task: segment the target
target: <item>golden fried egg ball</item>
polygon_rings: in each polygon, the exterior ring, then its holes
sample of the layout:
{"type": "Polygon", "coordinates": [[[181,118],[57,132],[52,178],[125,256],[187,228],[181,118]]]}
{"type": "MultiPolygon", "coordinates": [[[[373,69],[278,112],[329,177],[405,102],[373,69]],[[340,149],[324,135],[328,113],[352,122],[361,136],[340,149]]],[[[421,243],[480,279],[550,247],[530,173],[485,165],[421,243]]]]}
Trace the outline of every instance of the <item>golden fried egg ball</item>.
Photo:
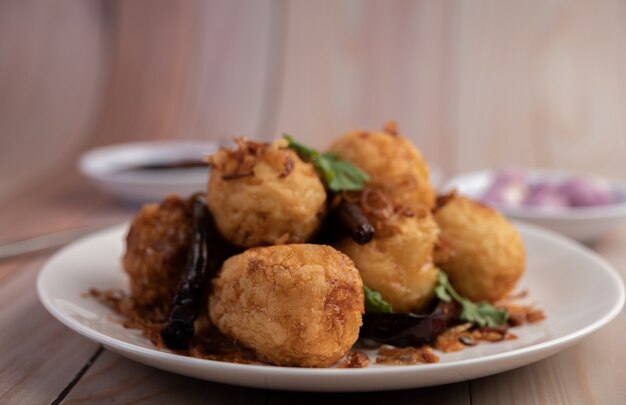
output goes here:
{"type": "Polygon", "coordinates": [[[191,204],[189,200],[183,200],[175,195],[167,197],[161,204],[145,204],[132,222],[126,240],[126,250],[123,260],[124,269],[129,276],[131,293],[133,300],[138,306],[153,309],[155,315],[161,314],[162,318],[168,315],[172,300],[185,267],[187,252],[190,242],[191,225],[192,221],[191,204]]]}
{"type": "Polygon", "coordinates": [[[209,158],[212,169],[208,185],[207,204],[214,217],[218,229],[225,239],[240,247],[250,247],[283,243],[301,243],[307,241],[318,228],[325,210],[326,192],[312,165],[301,160],[295,152],[287,148],[287,141],[279,140],[270,145],[239,139],[236,150],[221,150],[209,158]]]}
{"type": "Polygon", "coordinates": [[[438,237],[439,230],[429,210],[423,209],[416,211],[404,210],[393,214],[382,222],[367,216],[375,228],[374,238],[368,243],[361,246],[348,237],[341,240],[337,246],[338,249],[348,255],[356,265],[366,286],[381,293],[382,297],[391,304],[394,312],[424,312],[434,296],[437,270],[433,264],[433,249],[438,237]]]}
{"type": "Polygon", "coordinates": [[[453,287],[462,295],[476,302],[483,301],[493,302],[506,296],[515,286],[525,270],[525,251],[521,237],[509,221],[493,209],[464,197],[452,197],[440,208],[435,211],[435,219],[441,230],[441,248],[435,254],[435,262],[448,276],[453,287]]]}
{"type": "Polygon", "coordinates": [[[331,145],[330,150],[337,153],[341,158],[355,165],[369,175],[370,179],[369,185],[380,190],[397,205],[412,208],[416,208],[421,205],[433,209],[436,196],[429,180],[429,169],[419,150],[405,137],[398,133],[395,123],[391,122],[387,124],[383,131],[373,131],[355,130],[347,133],[331,145]]]}
{"type": "Polygon", "coordinates": [[[333,365],[350,349],[357,339],[364,309],[363,286],[360,276],[353,263],[348,257],[329,246],[306,244],[293,244],[253,248],[226,260],[218,276],[213,282],[213,290],[209,299],[210,318],[220,331],[255,351],[261,359],[280,366],[325,367],[333,365]]]}

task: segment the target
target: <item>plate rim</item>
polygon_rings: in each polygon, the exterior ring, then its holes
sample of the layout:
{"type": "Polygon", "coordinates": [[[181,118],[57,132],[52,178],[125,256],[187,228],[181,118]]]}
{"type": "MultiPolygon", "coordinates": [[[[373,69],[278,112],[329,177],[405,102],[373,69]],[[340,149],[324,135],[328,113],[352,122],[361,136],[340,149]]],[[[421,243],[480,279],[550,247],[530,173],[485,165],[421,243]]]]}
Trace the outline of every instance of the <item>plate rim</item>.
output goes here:
{"type": "Polygon", "coordinates": [[[116,348],[144,358],[152,358],[187,367],[196,366],[234,371],[261,372],[269,377],[294,378],[309,376],[320,376],[320,371],[325,376],[331,376],[339,378],[349,378],[367,375],[386,375],[404,374],[416,370],[426,373],[430,370],[445,371],[449,369],[470,367],[487,363],[518,359],[536,352],[541,353],[577,342],[611,322],[622,311],[626,298],[626,290],[621,275],[608,261],[587,247],[569,238],[544,228],[519,221],[513,221],[518,231],[529,233],[542,238],[552,239],[556,243],[578,250],[594,261],[611,280],[618,290],[618,297],[609,311],[586,326],[569,334],[509,351],[478,357],[442,363],[395,366],[355,369],[285,367],[281,366],[240,364],[197,358],[161,351],[155,348],[145,348],[110,336],[90,328],[63,314],[45,293],[44,275],[54,262],[71,250],[110,233],[116,232],[120,233],[127,229],[128,223],[116,225],[90,234],[60,249],[43,264],[38,273],[36,287],[39,300],[52,316],[75,332],[108,348],[116,348]]]}

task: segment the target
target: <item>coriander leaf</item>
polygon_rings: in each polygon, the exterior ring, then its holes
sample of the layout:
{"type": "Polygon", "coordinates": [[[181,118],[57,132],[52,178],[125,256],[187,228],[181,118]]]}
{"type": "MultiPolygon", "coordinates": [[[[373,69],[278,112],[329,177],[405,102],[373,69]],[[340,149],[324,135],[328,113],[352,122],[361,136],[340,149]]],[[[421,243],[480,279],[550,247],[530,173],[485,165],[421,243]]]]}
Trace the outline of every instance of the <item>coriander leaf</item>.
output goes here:
{"type": "Polygon", "coordinates": [[[316,167],[322,174],[327,185],[331,188],[331,184],[335,181],[336,174],[334,170],[330,161],[321,157],[312,161],[316,167]]]}
{"type": "Polygon", "coordinates": [[[355,166],[348,162],[340,159],[336,152],[331,152],[321,153],[314,149],[308,147],[295,141],[290,135],[285,134],[284,137],[288,142],[288,147],[294,150],[302,158],[312,163],[323,178],[328,188],[334,192],[339,192],[345,190],[361,190],[364,183],[370,179],[365,173],[355,166]]]}
{"type": "Polygon", "coordinates": [[[496,327],[501,325],[507,322],[508,318],[508,313],[504,310],[500,310],[495,308],[491,305],[482,301],[481,303],[475,304],[475,308],[472,312],[468,313],[468,317],[475,319],[474,321],[480,324],[485,324],[485,326],[496,327]]]}
{"type": "Polygon", "coordinates": [[[359,190],[363,188],[363,183],[368,180],[368,177],[362,172],[349,163],[341,160],[326,159],[326,155],[323,155],[323,159],[320,159],[320,163],[323,160],[327,160],[332,172],[336,174],[328,184],[329,188],[334,191],[349,190],[359,190]]]}
{"type": "Polygon", "coordinates": [[[446,290],[445,286],[441,284],[438,284],[435,288],[435,293],[438,298],[443,301],[447,302],[451,302],[453,299],[448,293],[446,290]]]}
{"type": "Polygon", "coordinates": [[[308,147],[296,141],[288,134],[284,134],[283,136],[288,142],[288,148],[292,149],[298,153],[302,158],[307,159],[314,159],[319,157],[320,153],[314,149],[308,147]]]}
{"type": "Polygon", "coordinates": [[[380,293],[371,289],[364,285],[365,309],[367,313],[391,313],[392,309],[391,305],[383,299],[380,293]]]}
{"type": "Polygon", "coordinates": [[[437,275],[437,285],[435,288],[435,292],[438,298],[444,301],[449,302],[453,299],[461,304],[462,310],[460,316],[463,321],[475,323],[481,327],[487,326],[492,327],[500,326],[506,323],[508,319],[508,313],[506,310],[498,309],[486,302],[475,303],[463,297],[456,292],[450,283],[447,275],[440,270],[437,275]]]}
{"type": "Polygon", "coordinates": [[[329,158],[339,160],[340,158],[337,152],[333,151],[328,151],[330,152],[325,152],[324,155],[329,158]]]}

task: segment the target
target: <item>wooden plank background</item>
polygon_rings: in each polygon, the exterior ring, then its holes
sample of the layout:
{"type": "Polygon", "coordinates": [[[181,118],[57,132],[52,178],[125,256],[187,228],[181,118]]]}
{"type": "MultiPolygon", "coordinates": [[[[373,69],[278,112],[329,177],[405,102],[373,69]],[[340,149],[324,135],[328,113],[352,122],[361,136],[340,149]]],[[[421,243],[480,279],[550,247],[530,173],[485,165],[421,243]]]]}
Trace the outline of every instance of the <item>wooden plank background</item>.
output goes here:
{"type": "Polygon", "coordinates": [[[619,0],[497,1],[334,1],[244,0],[188,1],[146,0],[86,1],[4,0],[0,8],[0,199],[32,183],[43,172],[72,165],[78,153],[95,145],[134,140],[173,138],[218,139],[237,134],[268,140],[286,131],[323,148],[332,138],[353,127],[375,128],[394,118],[432,162],[449,174],[472,169],[513,164],[581,169],[625,178],[626,174],[626,3],[619,0]]]}

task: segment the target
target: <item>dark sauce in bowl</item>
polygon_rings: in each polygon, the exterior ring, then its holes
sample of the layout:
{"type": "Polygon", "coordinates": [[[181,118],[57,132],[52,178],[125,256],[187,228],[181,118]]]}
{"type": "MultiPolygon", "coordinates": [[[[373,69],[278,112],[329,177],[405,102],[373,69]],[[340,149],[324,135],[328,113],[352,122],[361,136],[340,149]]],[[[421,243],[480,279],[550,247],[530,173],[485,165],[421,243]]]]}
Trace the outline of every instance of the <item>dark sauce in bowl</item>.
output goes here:
{"type": "Polygon", "coordinates": [[[167,170],[180,170],[202,168],[207,168],[209,167],[208,163],[202,160],[188,159],[169,162],[161,162],[138,164],[140,165],[123,167],[116,170],[116,173],[147,172],[157,172],[167,170]]]}

